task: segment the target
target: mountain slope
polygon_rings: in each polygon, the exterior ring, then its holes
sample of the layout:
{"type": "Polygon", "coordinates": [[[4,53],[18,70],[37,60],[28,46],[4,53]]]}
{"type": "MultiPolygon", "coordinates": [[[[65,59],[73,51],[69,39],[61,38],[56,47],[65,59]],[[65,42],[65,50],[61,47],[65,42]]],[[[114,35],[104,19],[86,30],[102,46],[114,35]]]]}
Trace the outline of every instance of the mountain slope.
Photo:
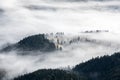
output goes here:
{"type": "Polygon", "coordinates": [[[120,53],[115,53],[114,55],[110,56],[96,57],[98,58],[92,59],[84,63],[82,63],[76,66],[73,70],[79,72],[79,74],[84,76],[88,77],[89,80],[119,80],[120,78],[120,53]]]}
{"type": "Polygon", "coordinates": [[[32,73],[26,74],[22,76],[18,76],[20,77],[13,79],[16,80],[120,80],[120,53],[116,53],[110,56],[106,56],[108,55],[102,57],[98,57],[90,60],[84,63],[82,63],[78,65],[76,65],[73,69],[73,71],[55,70],[54,69],[52,70],[53,69],[47,70],[39,70],[32,73]]]}
{"type": "Polygon", "coordinates": [[[28,51],[54,51],[55,50],[55,46],[54,43],[50,42],[49,40],[45,38],[44,34],[39,34],[37,35],[29,36],[25,38],[24,39],[19,41],[18,43],[12,45],[8,45],[10,46],[4,48],[2,51],[8,51],[15,50],[28,51]]]}
{"type": "MultiPolygon", "coordinates": [[[[48,70],[46,69],[42,70],[39,70],[29,74],[23,75],[25,76],[20,76],[20,77],[13,79],[16,80],[80,80],[80,77],[75,73],[62,70],[54,69],[55,70],[49,69],[48,70]]],[[[81,80],[85,80],[83,79],[81,78],[81,80]]]]}

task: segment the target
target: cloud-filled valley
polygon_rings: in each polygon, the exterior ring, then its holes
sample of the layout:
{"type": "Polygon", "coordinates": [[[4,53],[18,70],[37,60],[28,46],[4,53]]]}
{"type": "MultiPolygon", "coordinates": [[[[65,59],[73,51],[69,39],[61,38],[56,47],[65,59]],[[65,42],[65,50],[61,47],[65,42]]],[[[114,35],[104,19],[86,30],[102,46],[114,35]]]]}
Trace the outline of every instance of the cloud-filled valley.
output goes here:
{"type": "Polygon", "coordinates": [[[120,38],[119,40],[120,34],[119,30],[120,28],[120,1],[118,0],[9,0],[1,0],[0,3],[0,50],[8,45],[17,43],[19,41],[25,37],[32,35],[45,33],[49,33],[64,32],[65,34],[64,39],[70,38],[71,39],[79,35],[83,40],[78,42],[76,42],[70,45],[64,45],[64,47],[62,51],[58,51],[47,53],[40,52],[38,51],[34,52],[33,51],[31,55],[19,55],[17,50],[6,52],[0,53],[0,71],[5,71],[5,75],[4,80],[6,80],[6,78],[12,78],[25,73],[32,72],[38,69],[49,68],[64,68],[68,66],[72,67],[79,63],[83,62],[97,56],[110,55],[115,52],[118,52],[120,49],[120,38]],[[93,31],[96,30],[107,30],[110,32],[88,33],[84,33],[84,31],[93,31]]]}

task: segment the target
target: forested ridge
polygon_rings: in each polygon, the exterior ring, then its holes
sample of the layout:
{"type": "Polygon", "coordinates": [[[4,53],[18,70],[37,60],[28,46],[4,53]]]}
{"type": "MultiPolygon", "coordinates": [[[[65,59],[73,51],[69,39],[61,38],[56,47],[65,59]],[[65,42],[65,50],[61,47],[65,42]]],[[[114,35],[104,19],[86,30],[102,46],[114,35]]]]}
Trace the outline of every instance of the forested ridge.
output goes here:
{"type": "Polygon", "coordinates": [[[70,72],[72,71],[67,71],[56,69],[42,69],[44,70],[39,70],[29,74],[25,74],[24,76],[18,76],[20,77],[13,79],[16,80],[79,80],[79,78],[78,74],[74,73],[70,72]]]}
{"type": "Polygon", "coordinates": [[[45,36],[44,34],[37,34],[39,35],[34,35],[26,37],[21,40],[15,44],[11,45],[9,45],[3,49],[1,50],[4,51],[18,50],[23,51],[47,51],[45,52],[50,51],[54,51],[56,48],[54,43],[49,41],[45,36]]]}
{"type": "Polygon", "coordinates": [[[88,78],[87,80],[120,80],[120,53],[114,53],[114,54],[110,56],[106,55],[102,57],[100,57],[94,58],[84,63],[79,64],[74,68],[73,69],[73,70],[78,72],[79,74],[88,78]]]}
{"type": "Polygon", "coordinates": [[[32,73],[27,74],[20,76],[19,77],[14,79],[15,80],[120,80],[120,53],[114,53],[114,54],[110,56],[106,55],[102,57],[97,57],[90,60],[86,62],[82,63],[81,63],[77,65],[70,71],[55,69],[45,69],[36,71],[32,73]]]}

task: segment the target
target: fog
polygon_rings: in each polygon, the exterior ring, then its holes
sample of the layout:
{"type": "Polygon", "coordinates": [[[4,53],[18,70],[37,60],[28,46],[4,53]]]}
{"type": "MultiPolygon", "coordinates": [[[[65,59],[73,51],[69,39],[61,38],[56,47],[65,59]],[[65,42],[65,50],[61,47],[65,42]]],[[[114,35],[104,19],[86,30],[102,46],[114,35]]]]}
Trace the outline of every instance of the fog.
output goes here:
{"type": "Polygon", "coordinates": [[[93,42],[85,42],[77,43],[70,45],[66,46],[62,51],[56,51],[51,53],[47,53],[45,54],[41,52],[32,52],[33,54],[31,55],[18,55],[19,52],[15,51],[0,53],[0,69],[6,72],[4,78],[2,79],[6,80],[17,76],[23,74],[35,71],[36,70],[46,68],[63,68],[68,66],[68,65],[72,67],[80,63],[90,59],[97,56],[110,55],[120,50],[120,38],[119,40],[120,34],[119,32],[120,28],[120,1],[118,0],[65,0],[0,0],[0,50],[4,47],[9,44],[13,44],[17,42],[27,36],[36,34],[40,33],[63,32],[67,35],[69,36],[73,34],[87,37],[89,39],[94,39],[100,43],[98,44],[97,44],[93,42]],[[99,33],[80,33],[86,30],[98,30],[107,30],[110,32],[106,33],[105,32],[99,33]],[[34,55],[33,55],[34,53],[39,53],[34,55]]]}

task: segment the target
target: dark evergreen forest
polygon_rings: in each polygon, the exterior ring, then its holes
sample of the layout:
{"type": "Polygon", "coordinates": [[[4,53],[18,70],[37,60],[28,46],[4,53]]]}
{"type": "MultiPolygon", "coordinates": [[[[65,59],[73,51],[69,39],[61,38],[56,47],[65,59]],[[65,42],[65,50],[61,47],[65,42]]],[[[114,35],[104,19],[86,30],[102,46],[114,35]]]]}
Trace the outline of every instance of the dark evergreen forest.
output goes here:
{"type": "Polygon", "coordinates": [[[86,62],[82,63],[81,63],[77,65],[70,71],[55,69],[46,69],[35,71],[35,72],[23,75],[16,78],[13,80],[120,80],[120,53],[114,53],[113,55],[109,56],[108,55],[101,57],[97,57],[90,60],[86,62]]]}

